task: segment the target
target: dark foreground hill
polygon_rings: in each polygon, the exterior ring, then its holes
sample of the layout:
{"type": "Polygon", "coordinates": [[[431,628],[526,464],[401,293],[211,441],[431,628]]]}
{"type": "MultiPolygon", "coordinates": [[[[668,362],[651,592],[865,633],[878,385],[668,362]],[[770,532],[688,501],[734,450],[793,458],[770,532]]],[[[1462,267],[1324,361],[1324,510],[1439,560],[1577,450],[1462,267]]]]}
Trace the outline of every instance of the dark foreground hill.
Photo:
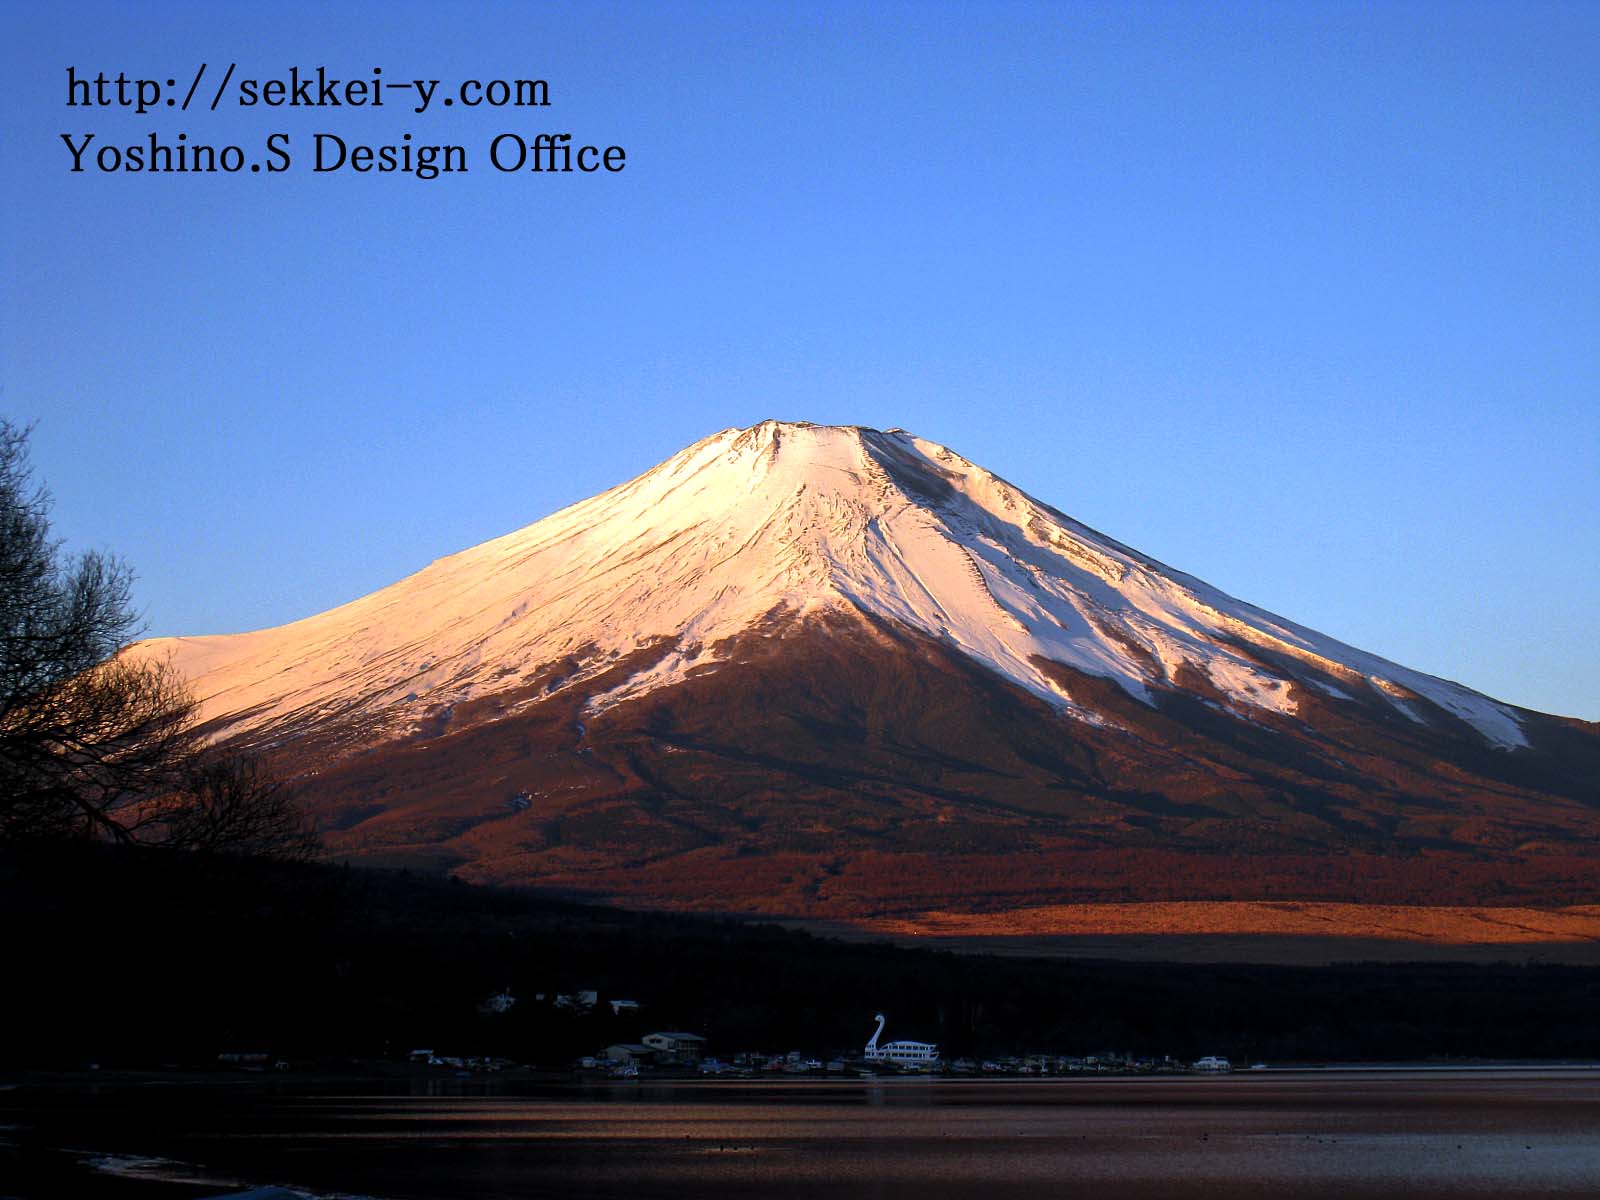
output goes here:
{"type": "Polygon", "coordinates": [[[576,906],[535,895],[407,874],[320,865],[291,865],[75,845],[0,852],[0,900],[8,916],[0,1062],[4,1067],[161,1066],[214,1067],[221,1053],[266,1053],[300,1067],[402,1056],[413,1048],[507,1057],[560,1070],[579,1055],[662,1028],[699,1032],[714,1054],[749,1050],[830,1054],[859,1049],[882,1010],[899,1035],[937,1041],[948,1055],[1135,1053],[1275,1060],[1600,1057],[1600,969],[1587,967],[1391,963],[1317,968],[1034,960],[839,943],[767,925],[576,906]],[[558,1010],[551,998],[584,989],[640,1003],[637,1014],[558,1010]],[[481,1002],[505,988],[518,999],[505,1015],[481,1014],[481,1002]]]}

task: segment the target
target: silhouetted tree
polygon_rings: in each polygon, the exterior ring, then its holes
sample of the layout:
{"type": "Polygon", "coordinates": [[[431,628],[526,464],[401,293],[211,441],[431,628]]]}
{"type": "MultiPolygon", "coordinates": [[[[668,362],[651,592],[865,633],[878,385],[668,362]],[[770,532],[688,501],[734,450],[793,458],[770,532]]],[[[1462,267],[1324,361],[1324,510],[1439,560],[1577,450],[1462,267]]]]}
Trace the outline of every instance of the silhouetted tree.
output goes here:
{"type": "Polygon", "coordinates": [[[195,701],[171,664],[121,653],[136,624],[130,601],[131,572],[119,559],[93,551],[70,559],[50,537],[48,495],[33,483],[27,459],[27,431],[0,419],[0,839],[71,836],[307,857],[315,837],[281,786],[252,761],[206,749],[195,727],[195,701]]]}
{"type": "Polygon", "coordinates": [[[310,859],[320,844],[314,825],[301,810],[284,782],[264,769],[258,758],[242,754],[201,752],[185,763],[178,787],[151,810],[150,822],[160,826],[162,844],[191,850],[231,852],[290,859],[310,859]]]}

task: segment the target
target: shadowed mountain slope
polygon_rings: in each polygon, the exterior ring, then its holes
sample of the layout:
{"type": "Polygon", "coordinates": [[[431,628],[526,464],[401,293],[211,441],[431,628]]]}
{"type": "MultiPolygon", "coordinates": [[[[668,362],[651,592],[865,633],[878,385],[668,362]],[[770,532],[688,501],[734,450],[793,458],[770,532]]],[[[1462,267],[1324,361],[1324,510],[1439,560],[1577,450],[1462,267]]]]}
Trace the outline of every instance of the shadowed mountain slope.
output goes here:
{"type": "Polygon", "coordinates": [[[634,480],[331,612],[256,634],[149,641],[138,652],[172,656],[193,681],[215,735],[263,748],[299,777],[337,852],[664,906],[842,917],[935,910],[971,913],[1088,900],[1303,899],[1445,904],[1592,902],[1600,818],[1600,738],[1594,725],[1528,712],[1360,651],[1242,602],[1097,533],[944,448],[901,432],[769,422],[710,436],[634,480]]]}

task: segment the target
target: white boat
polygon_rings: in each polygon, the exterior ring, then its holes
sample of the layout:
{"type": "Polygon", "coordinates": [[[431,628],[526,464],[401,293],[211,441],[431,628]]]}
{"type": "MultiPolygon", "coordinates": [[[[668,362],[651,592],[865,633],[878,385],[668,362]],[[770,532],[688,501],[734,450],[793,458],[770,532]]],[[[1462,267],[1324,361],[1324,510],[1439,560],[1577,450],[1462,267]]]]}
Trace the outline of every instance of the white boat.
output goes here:
{"type": "Polygon", "coordinates": [[[938,1069],[941,1063],[937,1044],[905,1040],[891,1042],[880,1046],[878,1041],[885,1024],[885,1016],[880,1013],[875,1016],[877,1028],[865,1048],[865,1058],[871,1062],[888,1062],[905,1069],[930,1071],[938,1069]]]}

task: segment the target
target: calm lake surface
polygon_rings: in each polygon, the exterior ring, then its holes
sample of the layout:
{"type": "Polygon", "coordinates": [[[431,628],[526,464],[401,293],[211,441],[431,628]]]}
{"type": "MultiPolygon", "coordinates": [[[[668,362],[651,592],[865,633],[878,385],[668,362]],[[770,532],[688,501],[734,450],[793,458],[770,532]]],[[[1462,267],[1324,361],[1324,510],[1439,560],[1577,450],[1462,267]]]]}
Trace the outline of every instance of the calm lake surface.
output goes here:
{"type": "Polygon", "coordinates": [[[528,1088],[524,1094],[462,1080],[419,1082],[408,1095],[298,1089],[292,1085],[157,1084],[0,1092],[0,1118],[12,1143],[106,1154],[123,1170],[132,1156],[147,1159],[128,1195],[189,1197],[272,1183],[313,1193],[401,1200],[525,1200],[538,1197],[985,1197],[1293,1197],[1600,1196],[1600,1070],[1516,1069],[1245,1072],[1223,1077],[1094,1078],[999,1081],[957,1079],[583,1085],[528,1088]]]}

